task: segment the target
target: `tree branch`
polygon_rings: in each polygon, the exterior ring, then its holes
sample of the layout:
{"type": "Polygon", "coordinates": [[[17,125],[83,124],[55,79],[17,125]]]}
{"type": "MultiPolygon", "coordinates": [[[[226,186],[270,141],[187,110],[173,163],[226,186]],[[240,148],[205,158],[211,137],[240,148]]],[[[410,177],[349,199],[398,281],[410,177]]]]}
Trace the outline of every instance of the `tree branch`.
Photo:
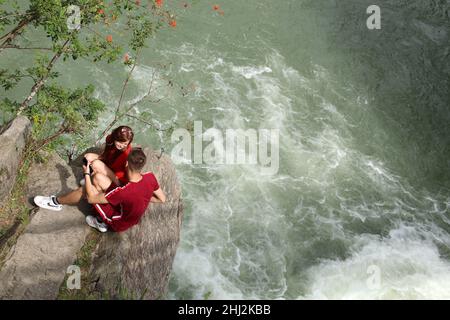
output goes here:
{"type": "Polygon", "coordinates": [[[33,151],[37,152],[40,150],[49,143],[51,142],[63,134],[70,131],[63,123],[57,132],[42,140],[37,143],[38,147],[33,151]]]}
{"type": "Polygon", "coordinates": [[[70,42],[70,39],[67,39],[60,50],[55,54],[49,63],[46,69],[47,69],[47,75],[44,76],[38,80],[32,88],[30,93],[28,97],[23,101],[18,111],[18,115],[20,115],[28,105],[29,103],[32,99],[42,87],[45,83],[48,77],[48,75],[56,62],[70,42]]]}
{"type": "Polygon", "coordinates": [[[34,18],[31,14],[25,18],[21,20],[17,26],[12,30],[6,34],[1,37],[0,36],[0,40],[1,40],[5,39],[1,45],[0,46],[0,53],[3,51],[4,47],[8,45],[14,40],[17,35],[21,33],[26,26],[31,22],[32,22],[34,18]]]}

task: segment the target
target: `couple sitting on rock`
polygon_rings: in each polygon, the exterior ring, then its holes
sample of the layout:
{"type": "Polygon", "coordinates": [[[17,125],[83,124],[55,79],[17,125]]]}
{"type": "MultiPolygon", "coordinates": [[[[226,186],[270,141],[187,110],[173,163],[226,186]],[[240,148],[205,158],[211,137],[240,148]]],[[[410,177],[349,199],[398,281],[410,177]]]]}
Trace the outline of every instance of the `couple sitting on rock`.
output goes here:
{"type": "Polygon", "coordinates": [[[156,178],[152,172],[140,173],[146,162],[146,156],[141,148],[132,148],[131,144],[134,136],[132,129],[126,126],[118,126],[106,139],[106,145],[103,154],[87,153],[84,158],[83,170],[85,178],[81,182],[81,187],[67,194],[58,197],[54,196],[47,197],[41,196],[35,196],[34,201],[39,207],[56,211],[62,210],[62,205],[75,205],[84,197],[93,205],[97,212],[95,216],[90,215],[86,217],[87,224],[101,232],[105,232],[109,229],[116,232],[124,231],[138,223],[145,212],[149,202],[165,202],[165,194],[161,189],[156,178]]]}

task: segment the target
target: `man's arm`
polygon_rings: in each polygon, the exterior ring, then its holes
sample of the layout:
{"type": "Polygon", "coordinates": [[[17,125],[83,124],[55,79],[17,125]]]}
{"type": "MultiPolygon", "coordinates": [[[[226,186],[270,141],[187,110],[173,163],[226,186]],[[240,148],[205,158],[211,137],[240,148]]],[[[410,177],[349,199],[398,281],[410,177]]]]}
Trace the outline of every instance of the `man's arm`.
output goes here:
{"type": "Polygon", "coordinates": [[[151,199],[151,202],[158,203],[164,203],[166,201],[166,197],[163,191],[162,191],[160,187],[159,189],[153,192],[153,195],[151,199]]]}
{"type": "Polygon", "coordinates": [[[93,204],[104,204],[108,203],[108,201],[105,197],[105,193],[101,193],[93,186],[90,175],[89,168],[85,166],[83,166],[85,179],[86,195],[88,203],[93,204]]]}

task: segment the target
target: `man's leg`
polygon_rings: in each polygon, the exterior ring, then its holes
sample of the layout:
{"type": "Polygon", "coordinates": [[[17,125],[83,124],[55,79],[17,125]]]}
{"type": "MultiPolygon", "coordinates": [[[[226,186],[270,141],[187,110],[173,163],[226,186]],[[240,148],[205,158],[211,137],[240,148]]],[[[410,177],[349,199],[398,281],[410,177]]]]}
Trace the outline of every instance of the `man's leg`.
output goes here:
{"type": "MultiPolygon", "coordinates": [[[[58,211],[62,210],[62,205],[73,205],[78,204],[83,197],[85,197],[86,192],[84,187],[79,187],[79,188],[64,195],[58,197],[52,196],[48,197],[42,196],[36,196],[34,199],[35,204],[43,208],[58,211]]],[[[96,193],[104,193],[108,189],[112,182],[107,176],[98,173],[92,178],[90,178],[93,184],[96,193]]]]}
{"type": "Polygon", "coordinates": [[[79,203],[85,192],[81,186],[80,188],[62,196],[57,197],[53,195],[49,196],[38,196],[34,197],[34,203],[38,206],[42,208],[57,211],[62,211],[62,205],[74,205],[79,203]]]}
{"type": "Polygon", "coordinates": [[[79,187],[79,188],[67,194],[60,196],[56,197],[57,202],[62,205],[73,205],[78,204],[85,193],[85,191],[83,187],[79,187]]]}
{"type": "MultiPolygon", "coordinates": [[[[98,193],[105,193],[110,186],[112,182],[110,178],[105,175],[98,173],[96,173],[92,178],[92,182],[95,188],[98,193]]],[[[88,225],[96,229],[101,232],[105,232],[108,230],[108,226],[103,221],[103,217],[98,213],[95,215],[90,215],[86,217],[86,221],[88,225]]],[[[98,211],[97,207],[96,208],[98,211]]]]}

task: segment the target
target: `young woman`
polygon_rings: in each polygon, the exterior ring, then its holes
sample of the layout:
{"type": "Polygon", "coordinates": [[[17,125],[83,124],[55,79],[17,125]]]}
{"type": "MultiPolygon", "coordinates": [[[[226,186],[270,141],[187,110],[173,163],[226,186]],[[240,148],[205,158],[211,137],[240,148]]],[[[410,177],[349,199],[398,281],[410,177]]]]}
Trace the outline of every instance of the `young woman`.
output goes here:
{"type": "MultiPolygon", "coordinates": [[[[133,140],[134,134],[131,128],[127,126],[120,126],[113,130],[111,134],[106,137],[106,145],[103,153],[99,155],[95,153],[87,153],[85,157],[88,163],[92,166],[94,180],[96,173],[100,173],[110,178],[111,181],[117,186],[125,185],[128,181],[127,172],[125,167],[128,156],[132,149],[131,144],[133,140]]],[[[109,186],[105,186],[106,190],[109,186]]],[[[100,185],[103,185],[100,180],[100,185]]]]}

